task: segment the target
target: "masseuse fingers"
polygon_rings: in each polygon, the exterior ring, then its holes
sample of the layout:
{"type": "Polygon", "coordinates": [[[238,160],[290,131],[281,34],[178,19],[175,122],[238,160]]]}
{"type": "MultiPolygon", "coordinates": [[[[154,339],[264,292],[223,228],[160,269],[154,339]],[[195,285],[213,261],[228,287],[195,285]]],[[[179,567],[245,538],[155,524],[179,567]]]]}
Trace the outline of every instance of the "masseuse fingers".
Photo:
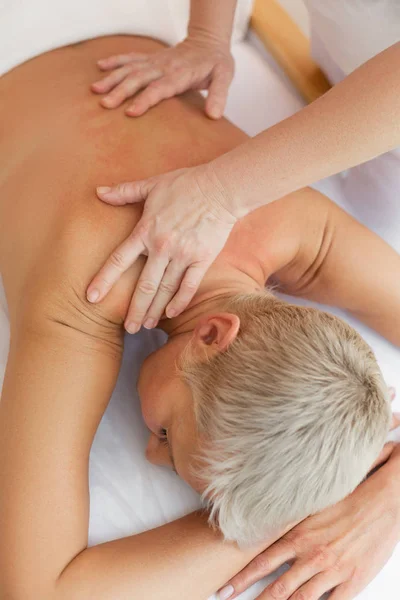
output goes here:
{"type": "Polygon", "coordinates": [[[288,570],[269,585],[267,587],[261,596],[262,600],[273,600],[277,598],[281,600],[289,600],[296,590],[316,575],[321,572],[321,565],[315,561],[305,560],[295,562],[288,570]]]}
{"type": "Polygon", "coordinates": [[[127,108],[126,113],[129,116],[139,116],[145,113],[150,108],[156,105],[165,99],[170,98],[187,90],[190,86],[190,74],[183,72],[178,76],[177,74],[161,77],[160,79],[152,81],[137,97],[131,105],[127,108]]]}
{"type": "MultiPolygon", "coordinates": [[[[337,572],[335,577],[333,573],[323,572],[312,578],[298,589],[290,598],[290,600],[300,600],[304,599],[311,600],[320,600],[324,593],[334,588],[339,583],[340,583],[337,572]]],[[[272,597],[268,594],[268,587],[258,598],[257,600],[267,600],[272,597]]],[[[284,598],[284,596],[275,596],[274,598],[284,598]]]]}
{"type": "Polygon", "coordinates": [[[264,577],[272,573],[286,562],[294,559],[296,554],[292,545],[287,542],[285,538],[283,538],[259,555],[234,577],[229,582],[225,587],[220,590],[219,595],[220,598],[228,597],[226,593],[224,597],[225,589],[231,590],[233,587],[233,591],[228,600],[233,599],[264,577]]]}
{"type": "Polygon", "coordinates": [[[146,315],[144,326],[147,328],[151,328],[155,327],[162,316],[167,305],[177,291],[184,275],[186,266],[173,259],[169,264],[166,270],[155,297],[146,315]]]}
{"type": "Polygon", "coordinates": [[[101,99],[101,104],[106,108],[115,108],[119,106],[128,98],[134,95],[139,90],[158,78],[162,75],[162,71],[156,68],[147,68],[139,72],[130,74],[109,93],[101,99]]]}
{"type": "MultiPolygon", "coordinates": [[[[91,85],[91,89],[96,93],[107,93],[117,85],[123,81],[133,70],[132,65],[127,65],[114,70],[109,74],[105,77],[97,81],[91,85]]],[[[139,69],[141,65],[142,67],[142,63],[139,63],[139,69]]]]}
{"type": "Polygon", "coordinates": [[[99,302],[104,298],[121,276],[138,258],[145,251],[145,247],[141,238],[137,235],[133,236],[131,235],[119,246],[115,249],[106,262],[91,282],[87,291],[87,299],[91,302],[99,302]]]}
{"type": "Polygon", "coordinates": [[[211,261],[203,261],[191,265],[187,270],[184,276],[178,291],[171,302],[167,305],[166,312],[167,317],[171,318],[180,314],[185,309],[192,299],[196,292],[206,272],[211,264],[211,261]]]}
{"type": "Polygon", "coordinates": [[[155,258],[149,257],[147,260],[136,286],[125,322],[125,328],[130,333],[136,333],[140,328],[151,304],[158,290],[168,264],[169,258],[167,254],[158,253],[155,258]]]}
{"type": "Polygon", "coordinates": [[[207,115],[215,120],[222,116],[226,103],[228,92],[233,76],[233,71],[226,67],[216,66],[213,72],[205,107],[207,115]]]}
{"type": "Polygon", "coordinates": [[[121,183],[111,187],[107,186],[102,186],[95,188],[99,199],[109,204],[116,206],[120,206],[133,203],[140,202],[145,200],[157,181],[157,177],[152,177],[145,180],[137,180],[139,181],[121,183]]]}
{"type": "Polygon", "coordinates": [[[149,55],[143,53],[131,52],[131,53],[116,55],[102,59],[98,60],[97,64],[101,70],[108,70],[112,69],[134,62],[143,62],[148,59],[149,55]]]}
{"type": "Polygon", "coordinates": [[[356,596],[361,590],[354,589],[354,586],[351,581],[350,583],[346,582],[335,589],[330,596],[328,600],[353,600],[356,596]]]}

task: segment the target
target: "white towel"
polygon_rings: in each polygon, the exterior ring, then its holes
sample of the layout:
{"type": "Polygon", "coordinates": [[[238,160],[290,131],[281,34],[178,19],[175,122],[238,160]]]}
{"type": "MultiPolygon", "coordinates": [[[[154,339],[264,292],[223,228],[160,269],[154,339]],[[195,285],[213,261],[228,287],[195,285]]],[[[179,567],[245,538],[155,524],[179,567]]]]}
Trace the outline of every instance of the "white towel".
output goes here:
{"type": "MultiPolygon", "coordinates": [[[[185,37],[189,13],[190,0],[7,0],[0,0],[0,75],[20,64],[47,51],[66,45],[102,36],[120,34],[132,34],[153,37],[173,45],[185,37]]],[[[234,42],[243,38],[247,31],[253,0],[239,0],[236,11],[233,38],[234,42]]]]}

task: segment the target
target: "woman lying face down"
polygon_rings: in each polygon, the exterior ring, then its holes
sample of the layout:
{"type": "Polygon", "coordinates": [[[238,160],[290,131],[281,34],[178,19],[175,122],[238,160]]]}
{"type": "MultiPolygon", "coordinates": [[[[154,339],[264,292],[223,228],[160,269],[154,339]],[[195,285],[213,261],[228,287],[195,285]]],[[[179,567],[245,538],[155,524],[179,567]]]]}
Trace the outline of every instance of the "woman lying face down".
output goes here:
{"type": "Polygon", "coordinates": [[[226,538],[244,544],[257,542],[337,502],[350,493],[364,478],[383,446],[390,422],[390,413],[386,386],[372,351],[354,329],[333,315],[311,308],[296,306],[277,299],[268,291],[256,292],[209,299],[196,319],[186,318],[174,328],[167,344],[148,357],[142,368],[138,386],[144,419],[151,432],[146,455],[152,463],[172,466],[176,472],[203,496],[211,511],[211,521],[218,525],[226,538]]]}
{"type": "MultiPolygon", "coordinates": [[[[100,202],[93,192],[104,176],[114,181],[145,177],[210,159],[239,144],[245,135],[227,121],[209,122],[202,116],[200,100],[191,95],[165,103],[139,121],[124,120],[118,112],[101,112],[87,88],[94,75],[96,58],[129,48],[144,50],[156,41],[130,38],[104,38],[51,52],[20,66],[0,80],[2,111],[0,220],[7,224],[0,238],[0,263],[10,314],[11,344],[0,407],[0,595],[21,600],[80,598],[182,598],[190,585],[192,600],[203,600],[230,579],[275,540],[263,535],[346,494],[364,477],[383,444],[389,420],[385,388],[372,354],[352,329],[324,313],[286,305],[261,291],[272,275],[286,292],[345,308],[400,346],[399,285],[400,259],[393,250],[317,192],[305,189],[256,211],[238,223],[184,315],[160,323],[170,336],[168,344],[146,360],[139,384],[145,418],[156,437],[167,435],[178,473],[209,499],[213,521],[219,524],[225,536],[245,543],[263,537],[259,548],[243,549],[224,543],[218,530],[209,529],[206,515],[196,513],[147,532],[89,548],[87,535],[89,508],[88,461],[93,438],[116,383],[123,349],[123,322],[144,261],[138,261],[98,306],[86,301],[86,289],[93,275],[139,220],[142,206],[113,208],[100,202]],[[26,93],[33,109],[25,113],[26,93]]],[[[161,461],[168,451],[153,436],[148,455],[161,461]]]]}

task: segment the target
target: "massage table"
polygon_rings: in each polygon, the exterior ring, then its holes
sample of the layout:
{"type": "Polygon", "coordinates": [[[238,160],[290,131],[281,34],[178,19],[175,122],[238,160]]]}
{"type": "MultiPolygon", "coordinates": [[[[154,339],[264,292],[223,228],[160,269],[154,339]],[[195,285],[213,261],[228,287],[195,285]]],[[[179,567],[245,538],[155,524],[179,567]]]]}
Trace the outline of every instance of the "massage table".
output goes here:
{"type": "MultiPolygon", "coordinates": [[[[143,331],[133,336],[126,334],[123,363],[114,393],[94,440],[90,461],[90,483],[91,501],[89,538],[90,545],[141,532],[177,518],[198,508],[200,504],[198,495],[172,471],[148,464],[144,454],[148,433],[141,416],[139,400],[136,390],[136,383],[141,363],[148,354],[165,342],[165,335],[159,331],[143,331]]],[[[233,51],[236,62],[236,72],[227,103],[226,116],[250,135],[254,135],[297,111],[329,89],[329,83],[310,56],[308,41],[275,0],[258,0],[254,6],[249,32],[245,39],[234,44],[233,51]]],[[[375,333],[340,311],[328,308],[332,312],[348,320],[364,337],[374,350],[388,384],[396,387],[400,394],[400,350],[395,348],[375,333]]],[[[397,571],[400,567],[400,544],[387,565],[370,585],[359,596],[359,600],[398,600],[399,583],[397,571]]],[[[3,380],[9,342],[9,322],[3,287],[0,279],[0,387],[3,380]]],[[[343,177],[338,175],[315,185],[346,210],[352,211],[343,192],[343,177]]],[[[240,596],[241,600],[251,600],[286,567],[285,566],[240,596]]],[[[400,410],[400,397],[393,406],[400,410]]],[[[313,303],[290,299],[297,303],[308,304],[313,303]]]]}

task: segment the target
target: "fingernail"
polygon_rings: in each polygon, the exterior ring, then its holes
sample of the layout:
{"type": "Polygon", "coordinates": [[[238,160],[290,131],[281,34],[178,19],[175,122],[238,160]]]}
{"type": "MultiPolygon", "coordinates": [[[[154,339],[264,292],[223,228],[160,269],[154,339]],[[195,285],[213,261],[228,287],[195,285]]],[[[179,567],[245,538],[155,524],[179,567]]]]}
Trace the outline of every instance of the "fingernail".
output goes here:
{"type": "Polygon", "coordinates": [[[134,334],[138,332],[140,328],[140,325],[132,321],[130,323],[129,321],[125,327],[127,332],[131,334],[134,334]]]}
{"type": "Polygon", "coordinates": [[[105,186],[101,187],[97,187],[96,190],[98,194],[106,194],[110,192],[111,191],[111,187],[105,186]]]}
{"type": "Polygon", "coordinates": [[[234,589],[232,585],[228,585],[230,586],[227,586],[220,591],[218,595],[219,596],[219,600],[226,600],[230,598],[234,593],[234,589]]]}
{"type": "Polygon", "coordinates": [[[87,298],[89,302],[96,302],[100,295],[99,291],[96,289],[91,289],[87,294],[87,298]]]}
{"type": "Polygon", "coordinates": [[[100,102],[102,105],[108,108],[110,108],[113,106],[113,102],[112,98],[105,96],[107,97],[103,97],[100,102]]]}
{"type": "Polygon", "coordinates": [[[212,118],[217,119],[221,117],[222,116],[221,112],[219,108],[213,107],[214,108],[210,108],[209,113],[212,118]]]}
{"type": "Polygon", "coordinates": [[[167,309],[166,314],[167,318],[172,318],[176,316],[177,312],[175,309],[167,309]]]}
{"type": "Polygon", "coordinates": [[[143,325],[146,329],[150,329],[154,328],[154,327],[156,323],[155,319],[149,318],[147,319],[146,319],[143,325]]]}

